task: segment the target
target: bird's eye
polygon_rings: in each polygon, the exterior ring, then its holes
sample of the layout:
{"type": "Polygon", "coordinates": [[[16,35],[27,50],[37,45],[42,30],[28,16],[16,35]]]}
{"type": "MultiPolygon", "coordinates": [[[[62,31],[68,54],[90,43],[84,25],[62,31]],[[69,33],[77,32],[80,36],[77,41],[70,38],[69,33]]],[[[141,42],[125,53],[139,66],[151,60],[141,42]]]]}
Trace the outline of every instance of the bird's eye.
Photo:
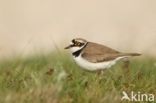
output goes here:
{"type": "Polygon", "coordinates": [[[77,44],[75,41],[74,45],[76,46],[77,44]]]}
{"type": "Polygon", "coordinates": [[[77,41],[75,41],[75,44],[77,44],[77,41]]]}
{"type": "Polygon", "coordinates": [[[82,43],[78,42],[77,46],[78,44],[78,46],[82,46],[82,43]]]}

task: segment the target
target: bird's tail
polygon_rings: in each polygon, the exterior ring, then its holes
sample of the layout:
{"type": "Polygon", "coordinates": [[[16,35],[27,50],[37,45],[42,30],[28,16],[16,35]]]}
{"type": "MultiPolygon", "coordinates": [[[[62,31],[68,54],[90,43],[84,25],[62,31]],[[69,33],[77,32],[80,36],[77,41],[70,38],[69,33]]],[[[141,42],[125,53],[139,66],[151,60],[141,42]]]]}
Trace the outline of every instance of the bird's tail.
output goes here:
{"type": "Polygon", "coordinates": [[[125,53],[121,54],[121,56],[140,56],[142,54],[136,53],[125,53]]]}

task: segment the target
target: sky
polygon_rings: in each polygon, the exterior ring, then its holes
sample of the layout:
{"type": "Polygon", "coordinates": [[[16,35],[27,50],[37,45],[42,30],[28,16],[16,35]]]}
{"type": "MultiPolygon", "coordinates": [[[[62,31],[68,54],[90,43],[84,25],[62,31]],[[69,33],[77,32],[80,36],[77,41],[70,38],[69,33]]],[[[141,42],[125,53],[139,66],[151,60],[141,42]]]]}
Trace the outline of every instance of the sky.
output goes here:
{"type": "Polygon", "coordinates": [[[61,50],[68,44],[70,40],[76,37],[80,37],[88,40],[89,41],[96,42],[105,45],[123,52],[137,52],[150,55],[156,55],[156,1],[154,0],[43,0],[0,0],[0,57],[9,56],[16,54],[29,54],[39,52],[47,52],[56,49],[56,45],[61,50]]]}

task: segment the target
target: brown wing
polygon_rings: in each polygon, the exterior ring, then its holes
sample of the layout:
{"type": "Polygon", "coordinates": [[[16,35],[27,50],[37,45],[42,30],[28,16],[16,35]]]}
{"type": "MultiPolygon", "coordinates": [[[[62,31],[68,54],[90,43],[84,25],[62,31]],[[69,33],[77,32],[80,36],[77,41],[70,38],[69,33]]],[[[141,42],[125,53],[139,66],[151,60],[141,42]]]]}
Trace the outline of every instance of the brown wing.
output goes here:
{"type": "Polygon", "coordinates": [[[92,62],[96,63],[94,62],[99,62],[111,60],[117,58],[120,54],[121,53],[115,50],[110,48],[103,45],[98,44],[90,42],[89,42],[85,48],[83,50],[82,57],[83,57],[89,61],[92,62]]]}

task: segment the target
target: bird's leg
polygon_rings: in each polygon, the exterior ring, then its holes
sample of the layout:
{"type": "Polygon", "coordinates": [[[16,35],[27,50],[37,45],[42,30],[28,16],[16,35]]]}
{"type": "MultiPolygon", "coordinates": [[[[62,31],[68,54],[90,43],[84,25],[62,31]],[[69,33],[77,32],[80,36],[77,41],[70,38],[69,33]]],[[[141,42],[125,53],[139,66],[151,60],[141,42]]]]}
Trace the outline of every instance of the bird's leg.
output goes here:
{"type": "Polygon", "coordinates": [[[130,76],[130,67],[129,69],[130,62],[128,58],[125,58],[123,62],[123,66],[122,66],[124,74],[124,75],[128,80],[130,76]]]}
{"type": "Polygon", "coordinates": [[[100,76],[101,72],[101,70],[99,70],[95,73],[99,76],[100,76]]]}
{"type": "Polygon", "coordinates": [[[129,72],[129,66],[130,62],[127,58],[125,61],[124,59],[123,69],[126,71],[124,72],[129,72]]]}
{"type": "Polygon", "coordinates": [[[105,69],[101,69],[96,72],[98,76],[103,75],[105,71],[105,69]]]}
{"type": "Polygon", "coordinates": [[[96,73],[96,76],[99,78],[97,79],[99,83],[100,85],[103,80],[103,76],[104,76],[106,71],[104,70],[106,69],[100,69],[102,70],[98,70],[96,73]]]}

